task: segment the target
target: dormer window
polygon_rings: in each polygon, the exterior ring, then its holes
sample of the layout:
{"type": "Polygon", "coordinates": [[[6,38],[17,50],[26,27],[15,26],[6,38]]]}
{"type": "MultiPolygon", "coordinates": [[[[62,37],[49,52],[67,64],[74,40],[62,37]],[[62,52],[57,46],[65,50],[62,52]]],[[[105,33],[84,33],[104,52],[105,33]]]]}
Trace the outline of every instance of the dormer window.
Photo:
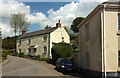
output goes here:
{"type": "Polygon", "coordinates": [[[31,44],[31,39],[28,39],[28,44],[31,44]]]}
{"type": "Polygon", "coordinates": [[[48,41],[47,40],[47,36],[45,34],[43,37],[44,42],[48,41]]]}

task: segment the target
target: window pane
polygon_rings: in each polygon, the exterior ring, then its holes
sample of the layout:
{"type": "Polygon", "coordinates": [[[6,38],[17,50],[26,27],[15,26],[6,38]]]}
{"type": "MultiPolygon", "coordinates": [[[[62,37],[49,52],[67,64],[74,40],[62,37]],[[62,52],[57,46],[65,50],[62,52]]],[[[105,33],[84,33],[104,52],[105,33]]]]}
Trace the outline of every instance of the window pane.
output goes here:
{"type": "Polygon", "coordinates": [[[47,41],[47,36],[45,36],[47,35],[43,36],[44,41],[47,41]]]}
{"type": "Polygon", "coordinates": [[[44,49],[44,53],[48,52],[47,51],[47,47],[45,45],[44,49]]]}
{"type": "Polygon", "coordinates": [[[118,14],[118,28],[120,31],[120,14],[118,14]]]}

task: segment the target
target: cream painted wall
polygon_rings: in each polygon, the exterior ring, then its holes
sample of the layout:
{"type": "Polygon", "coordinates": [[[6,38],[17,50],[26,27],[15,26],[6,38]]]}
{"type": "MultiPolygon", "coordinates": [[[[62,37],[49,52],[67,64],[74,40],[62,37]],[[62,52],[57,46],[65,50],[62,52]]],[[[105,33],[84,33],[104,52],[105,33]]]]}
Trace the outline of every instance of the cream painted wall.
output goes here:
{"type": "MultiPolygon", "coordinates": [[[[64,42],[66,43],[70,43],[70,38],[68,34],[64,28],[62,26],[61,28],[57,28],[56,30],[51,33],[50,34],[50,52],[51,52],[52,44],[53,43],[58,43],[62,42],[62,37],[64,37],[64,42]]],[[[50,54],[51,57],[51,53],[50,54]]]]}
{"type": "Polygon", "coordinates": [[[70,39],[68,34],[64,28],[63,27],[59,28],[58,28],[54,31],[49,34],[39,35],[41,36],[36,36],[28,38],[17,40],[17,45],[16,43],[17,47],[17,51],[19,52],[19,49],[22,49],[20,50],[26,54],[28,54],[28,48],[32,45],[37,45],[37,50],[36,55],[41,55],[42,57],[46,57],[46,58],[50,56],[51,58],[52,55],[51,54],[52,42],[57,43],[63,42],[62,41],[62,37],[64,37],[64,42],[66,43],[70,43],[70,39]],[[47,46],[47,54],[43,54],[44,48],[44,46],[47,46]],[[43,36],[46,35],[47,37],[47,41],[45,42],[44,43],[43,36]],[[31,39],[31,43],[29,46],[27,43],[28,39],[31,39]],[[21,46],[19,46],[19,41],[21,41],[21,46]]]}
{"type": "Polygon", "coordinates": [[[118,28],[118,13],[116,9],[106,9],[106,14],[105,12],[106,17],[105,15],[106,20],[104,21],[106,21],[105,26],[106,24],[106,32],[105,30],[106,34],[106,38],[105,36],[106,40],[106,68],[107,72],[117,72],[118,68],[118,34],[117,36],[118,28]]]}
{"type": "MultiPolygon", "coordinates": [[[[102,9],[99,9],[96,13],[79,28],[79,43],[80,41],[79,48],[80,46],[79,55],[78,53],[79,58],[77,59],[79,59],[78,64],[77,66],[82,68],[91,70],[96,71],[100,71],[104,72],[104,68],[103,47],[103,14],[102,9]],[[85,41],[85,24],[88,24],[86,23],[90,23],[90,39],[87,41],[85,41]],[[85,56],[86,50],[85,51],[86,47],[86,44],[88,44],[89,48],[90,57],[89,61],[90,59],[90,65],[88,68],[86,65],[86,60],[85,56]]],[[[118,45],[119,41],[118,43],[118,38],[119,38],[117,34],[118,34],[118,13],[120,13],[120,10],[116,9],[109,9],[111,8],[108,9],[107,7],[105,17],[106,18],[105,22],[106,20],[105,26],[106,24],[106,31],[105,29],[106,33],[105,32],[106,40],[106,52],[107,72],[117,72],[118,70],[118,49],[119,51],[118,47],[119,47],[118,45]]]]}
{"type": "Polygon", "coordinates": [[[26,54],[28,54],[28,48],[32,45],[37,45],[37,50],[36,55],[41,55],[41,57],[48,57],[48,53],[49,49],[48,51],[49,47],[48,46],[49,34],[43,34],[45,35],[36,36],[28,38],[22,39],[21,40],[21,46],[19,46],[19,40],[17,40],[17,50],[19,53],[19,49],[22,49],[20,50],[26,54]],[[44,48],[45,45],[47,48],[47,53],[45,54],[43,54],[44,48]],[[46,35],[47,37],[47,41],[45,42],[44,43],[43,36],[46,35]],[[26,43],[28,42],[28,39],[31,39],[31,44],[26,43]]]}
{"type": "Polygon", "coordinates": [[[78,61],[77,67],[78,66],[80,68],[91,70],[96,71],[101,71],[102,69],[101,70],[102,66],[102,61],[101,63],[102,58],[102,54],[101,49],[102,51],[101,42],[101,30],[100,26],[101,24],[100,25],[101,21],[101,8],[99,11],[94,14],[94,16],[93,16],[79,28],[79,51],[78,56],[77,54],[79,60],[78,61]],[[90,36],[89,40],[85,40],[85,25],[87,24],[89,23],[90,36]],[[89,53],[89,67],[87,64],[86,53],[89,53]]]}

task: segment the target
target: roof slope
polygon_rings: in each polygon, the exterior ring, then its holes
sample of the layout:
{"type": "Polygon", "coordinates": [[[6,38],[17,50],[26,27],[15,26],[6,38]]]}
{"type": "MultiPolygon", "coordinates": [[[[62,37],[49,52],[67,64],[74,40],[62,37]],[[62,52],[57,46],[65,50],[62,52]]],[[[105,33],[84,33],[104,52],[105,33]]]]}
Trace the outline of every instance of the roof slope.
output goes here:
{"type": "Polygon", "coordinates": [[[19,37],[18,39],[22,39],[31,37],[40,35],[45,34],[46,34],[50,33],[57,29],[57,27],[54,27],[46,29],[36,31],[34,32],[26,33],[26,34],[19,37]]]}

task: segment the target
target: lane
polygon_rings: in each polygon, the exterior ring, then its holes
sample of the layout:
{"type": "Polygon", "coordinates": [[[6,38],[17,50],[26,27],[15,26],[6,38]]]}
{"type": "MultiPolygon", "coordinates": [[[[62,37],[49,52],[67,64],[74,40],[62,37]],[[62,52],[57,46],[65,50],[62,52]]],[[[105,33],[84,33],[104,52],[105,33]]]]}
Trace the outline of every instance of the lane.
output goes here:
{"type": "Polygon", "coordinates": [[[2,75],[5,76],[64,76],[62,73],[58,72],[55,70],[53,69],[56,68],[52,65],[45,62],[37,61],[28,59],[20,58],[21,57],[8,56],[8,61],[9,59],[8,63],[2,66],[2,75]]]}

